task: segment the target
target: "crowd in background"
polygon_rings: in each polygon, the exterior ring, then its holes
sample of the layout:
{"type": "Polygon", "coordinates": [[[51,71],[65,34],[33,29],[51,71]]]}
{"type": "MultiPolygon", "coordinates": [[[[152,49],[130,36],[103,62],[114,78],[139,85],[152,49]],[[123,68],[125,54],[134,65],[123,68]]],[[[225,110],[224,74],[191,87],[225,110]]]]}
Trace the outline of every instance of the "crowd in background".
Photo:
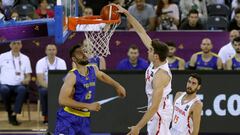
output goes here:
{"type": "MultiPolygon", "coordinates": [[[[147,30],[151,31],[172,30],[227,30],[240,29],[240,0],[173,0],[100,0],[78,0],[79,13],[78,16],[82,16],[86,9],[92,10],[93,15],[99,15],[102,7],[110,3],[114,3],[119,4],[126,8],[144,27],[147,30]]],[[[56,5],[56,0],[0,0],[0,22],[13,20],[17,21],[41,18],[50,18],[54,17],[54,5],[56,5]]],[[[125,30],[131,30],[132,28],[130,24],[127,21],[126,16],[121,16],[122,22],[118,29],[125,30]]],[[[70,4],[74,7],[75,3],[73,0],[70,4]]]]}

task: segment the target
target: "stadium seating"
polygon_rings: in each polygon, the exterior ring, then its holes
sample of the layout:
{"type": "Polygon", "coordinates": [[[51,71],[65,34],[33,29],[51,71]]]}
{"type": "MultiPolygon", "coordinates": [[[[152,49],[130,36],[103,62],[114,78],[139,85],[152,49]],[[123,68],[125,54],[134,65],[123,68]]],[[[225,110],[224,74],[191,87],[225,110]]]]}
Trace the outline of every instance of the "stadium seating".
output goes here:
{"type": "Polygon", "coordinates": [[[212,4],[207,6],[208,16],[223,16],[227,18],[229,17],[231,11],[230,10],[228,6],[221,4],[212,4]]]}
{"type": "Polygon", "coordinates": [[[228,26],[228,21],[226,17],[220,16],[209,16],[207,22],[207,26],[209,30],[227,30],[228,26]]]}

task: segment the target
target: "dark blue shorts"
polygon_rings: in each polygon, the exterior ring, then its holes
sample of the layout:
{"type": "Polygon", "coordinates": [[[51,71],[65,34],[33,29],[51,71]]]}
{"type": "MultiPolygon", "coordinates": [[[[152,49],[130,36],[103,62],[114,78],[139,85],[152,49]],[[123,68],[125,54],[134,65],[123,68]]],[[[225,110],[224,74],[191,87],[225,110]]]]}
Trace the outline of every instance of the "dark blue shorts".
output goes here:
{"type": "Polygon", "coordinates": [[[90,117],[83,117],[77,116],[73,114],[67,112],[62,109],[57,112],[57,117],[55,131],[54,135],[90,135],[90,117]]]}

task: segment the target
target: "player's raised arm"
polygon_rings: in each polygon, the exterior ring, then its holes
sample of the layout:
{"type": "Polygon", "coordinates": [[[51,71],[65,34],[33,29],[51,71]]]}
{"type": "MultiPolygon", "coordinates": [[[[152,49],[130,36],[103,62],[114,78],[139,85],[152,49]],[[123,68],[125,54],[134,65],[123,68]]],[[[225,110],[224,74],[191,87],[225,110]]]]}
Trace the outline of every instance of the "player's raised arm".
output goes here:
{"type": "Polygon", "coordinates": [[[124,13],[126,15],[129,22],[133,27],[137,33],[140,37],[142,41],[147,48],[150,48],[151,46],[152,41],[151,39],[148,35],[143,27],[130,13],[125,9],[119,5],[117,5],[113,4],[118,7],[119,11],[117,12],[124,13]]]}

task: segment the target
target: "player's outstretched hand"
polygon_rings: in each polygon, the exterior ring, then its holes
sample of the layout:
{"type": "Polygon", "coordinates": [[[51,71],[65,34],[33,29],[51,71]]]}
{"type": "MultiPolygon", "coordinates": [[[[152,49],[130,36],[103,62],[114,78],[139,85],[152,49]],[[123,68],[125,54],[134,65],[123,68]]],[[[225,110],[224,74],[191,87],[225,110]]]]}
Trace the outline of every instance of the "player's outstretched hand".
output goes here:
{"type": "Polygon", "coordinates": [[[124,87],[120,85],[117,87],[116,88],[116,89],[118,96],[122,97],[120,98],[125,98],[126,96],[126,91],[124,87]]]}
{"type": "Polygon", "coordinates": [[[113,3],[109,5],[113,5],[117,7],[118,9],[118,11],[116,12],[121,13],[127,13],[128,11],[126,9],[119,5],[115,4],[114,5],[113,3]]]}
{"type": "Polygon", "coordinates": [[[140,130],[137,126],[133,126],[129,128],[132,130],[126,135],[139,135],[140,130]]]}
{"type": "Polygon", "coordinates": [[[90,104],[89,105],[87,109],[91,111],[99,111],[101,109],[101,105],[99,103],[95,102],[90,104]]]}

